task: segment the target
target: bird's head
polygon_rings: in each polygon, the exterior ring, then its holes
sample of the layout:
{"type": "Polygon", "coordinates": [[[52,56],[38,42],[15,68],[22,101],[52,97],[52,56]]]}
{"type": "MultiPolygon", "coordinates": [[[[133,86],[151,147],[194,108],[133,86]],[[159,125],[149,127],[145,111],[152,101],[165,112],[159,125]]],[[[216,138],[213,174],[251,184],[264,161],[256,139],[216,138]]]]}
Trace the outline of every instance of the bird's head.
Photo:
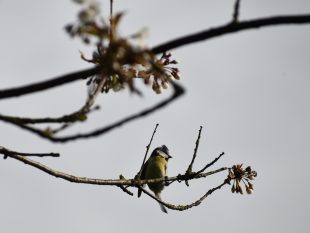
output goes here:
{"type": "Polygon", "coordinates": [[[168,146],[163,145],[160,147],[155,148],[151,155],[152,156],[160,156],[166,159],[167,160],[168,160],[173,157],[171,155],[170,157],[169,150],[167,147],[168,146]]]}

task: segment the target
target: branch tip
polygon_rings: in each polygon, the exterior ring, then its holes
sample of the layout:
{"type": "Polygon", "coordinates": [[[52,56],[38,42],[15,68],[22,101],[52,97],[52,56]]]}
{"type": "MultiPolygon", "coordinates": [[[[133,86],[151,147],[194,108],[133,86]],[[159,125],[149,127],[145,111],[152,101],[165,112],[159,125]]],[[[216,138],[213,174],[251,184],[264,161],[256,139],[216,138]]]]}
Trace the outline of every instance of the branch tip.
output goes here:
{"type": "Polygon", "coordinates": [[[141,174],[143,169],[143,167],[145,163],[149,149],[153,140],[155,134],[159,125],[158,123],[157,123],[152,134],[149,144],[146,147],[146,152],[144,156],[144,160],[143,158],[142,164],[139,171],[136,176],[137,179],[140,179],[141,174]]]}
{"type": "Polygon", "coordinates": [[[232,23],[237,23],[239,19],[240,4],[240,0],[236,0],[235,2],[233,16],[232,23]]]}

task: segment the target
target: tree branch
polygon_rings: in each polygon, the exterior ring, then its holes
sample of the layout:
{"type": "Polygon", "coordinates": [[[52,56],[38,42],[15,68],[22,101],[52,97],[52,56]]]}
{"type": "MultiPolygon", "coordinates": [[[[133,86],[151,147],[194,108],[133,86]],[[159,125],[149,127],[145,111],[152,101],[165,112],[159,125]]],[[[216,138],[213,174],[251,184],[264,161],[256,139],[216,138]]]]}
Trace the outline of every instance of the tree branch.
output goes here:
{"type": "Polygon", "coordinates": [[[17,126],[21,128],[31,132],[41,137],[49,140],[53,142],[62,143],[75,140],[95,137],[106,133],[129,122],[146,116],[162,108],[171,103],[184,94],[184,90],[183,87],[173,82],[171,82],[173,89],[173,94],[168,98],[151,107],[146,109],[142,111],[127,117],[112,124],[95,130],[87,133],[79,133],[72,135],[61,137],[56,137],[47,133],[43,130],[38,129],[21,123],[17,121],[11,120],[5,118],[1,118],[0,114],[0,120],[6,121],[6,122],[17,126]]]}
{"type": "Polygon", "coordinates": [[[224,185],[229,184],[225,179],[224,182],[216,187],[211,189],[207,191],[204,195],[194,202],[190,204],[184,205],[174,205],[167,202],[165,202],[158,198],[154,195],[149,192],[145,189],[141,187],[142,192],[143,192],[153,199],[162,204],[168,208],[174,210],[183,211],[199,205],[210,195],[215,191],[221,189],[224,185]]]}
{"type": "MultiPolygon", "coordinates": [[[[212,171],[206,173],[202,173],[194,177],[189,178],[186,174],[172,177],[167,177],[155,179],[144,180],[130,179],[126,179],[122,176],[120,176],[120,179],[96,179],[83,177],[79,177],[71,175],[58,171],[52,169],[40,163],[19,155],[16,153],[3,153],[8,157],[13,158],[38,169],[46,173],[55,177],[63,179],[70,182],[76,183],[80,183],[96,185],[103,185],[116,186],[122,189],[126,193],[133,196],[133,193],[123,186],[132,187],[137,187],[150,197],[166,206],[167,208],[180,211],[183,211],[193,207],[201,204],[204,199],[205,199],[215,191],[219,189],[229,183],[226,178],[223,183],[216,187],[211,189],[196,201],[190,204],[186,205],[174,205],[163,201],[159,199],[149,192],[140,186],[140,185],[160,182],[165,181],[185,181],[189,179],[196,179],[205,177],[224,171],[229,168],[225,167],[212,171]]],[[[0,150],[0,154],[4,151],[0,150]]]]}
{"type": "Polygon", "coordinates": [[[0,147],[0,154],[2,154],[4,155],[4,159],[8,158],[6,157],[11,157],[13,155],[17,155],[31,157],[58,157],[60,156],[59,153],[26,153],[20,152],[9,150],[1,146],[0,147]]]}
{"type": "MultiPolygon", "coordinates": [[[[57,157],[60,155],[55,153],[45,154],[32,154],[16,152],[5,149],[7,148],[0,147],[0,154],[4,154],[6,158],[7,157],[13,158],[38,169],[48,174],[58,178],[61,178],[68,181],[76,183],[80,183],[98,185],[105,185],[116,186],[122,189],[126,193],[133,196],[133,193],[128,190],[124,185],[133,187],[137,187],[137,179],[124,179],[124,177],[120,176],[120,179],[95,179],[75,176],[71,175],[58,171],[52,169],[38,162],[29,159],[22,156],[39,156],[41,157],[46,156],[50,156],[57,157]]],[[[210,190],[200,198],[196,201],[190,204],[186,205],[176,205],[170,204],[159,199],[146,190],[140,186],[139,187],[142,191],[155,200],[161,203],[170,209],[182,211],[197,206],[202,203],[204,199],[215,191],[219,189],[227,183],[226,179],[222,184],[210,190]]],[[[184,175],[179,175],[179,176],[160,178],[161,179],[140,180],[139,184],[155,183],[163,180],[168,181],[181,180],[185,180],[184,175]]],[[[227,170],[228,168],[224,167],[214,171],[198,175],[189,179],[196,179],[205,177],[220,172],[227,170]]]]}
{"type": "Polygon", "coordinates": [[[199,145],[199,141],[201,136],[202,128],[203,128],[201,125],[199,131],[198,136],[196,142],[196,143],[193,156],[189,166],[188,167],[187,171],[185,172],[190,173],[192,172],[192,167],[196,158],[197,154],[197,152],[199,145]]]}
{"type": "Polygon", "coordinates": [[[208,168],[215,164],[225,153],[223,152],[211,162],[203,167],[202,169],[195,173],[195,174],[199,174],[202,173],[208,168]]]}
{"type": "MultiPolygon", "coordinates": [[[[192,168],[195,161],[197,155],[197,151],[199,146],[199,143],[201,135],[202,130],[202,126],[201,125],[199,131],[198,136],[196,142],[196,143],[193,156],[191,161],[186,171],[186,174],[188,174],[192,173],[192,168]]],[[[188,187],[189,185],[188,181],[185,181],[185,183],[188,187]]]]}
{"type": "Polygon", "coordinates": [[[240,4],[240,0],[236,0],[235,3],[234,7],[233,16],[232,22],[235,23],[239,20],[239,16],[240,4]]]}
{"type": "MultiPolygon", "coordinates": [[[[153,53],[157,54],[183,46],[193,43],[199,42],[205,40],[211,39],[217,37],[227,34],[233,33],[244,30],[261,28],[262,27],[281,25],[292,24],[305,24],[310,23],[310,17],[309,13],[304,15],[278,16],[248,20],[231,23],[213,28],[189,35],[174,39],[162,44],[155,47],[151,49],[153,53]]],[[[65,84],[78,80],[87,78],[98,73],[98,67],[88,69],[61,76],[50,80],[19,87],[1,90],[0,91],[0,99],[15,97],[36,92],[45,90],[65,84]]]]}
{"type": "Polygon", "coordinates": [[[189,44],[211,39],[217,37],[228,34],[250,29],[255,29],[263,27],[280,25],[293,24],[305,24],[310,23],[310,14],[304,15],[279,16],[255,19],[235,22],[236,23],[229,23],[225,25],[213,28],[196,33],[172,40],[157,46],[151,50],[156,54],[160,53],[180,47],[189,44]]]}
{"type": "MultiPolygon", "coordinates": [[[[64,173],[53,169],[36,161],[30,159],[26,157],[14,153],[10,153],[6,156],[15,159],[40,170],[54,177],[63,179],[70,182],[77,183],[91,184],[94,185],[122,186],[138,187],[140,185],[147,184],[156,183],[164,181],[183,181],[187,179],[186,175],[181,175],[170,177],[165,177],[161,178],[144,180],[130,179],[96,179],[92,178],[80,177],[64,173]]],[[[226,167],[222,167],[222,168],[212,171],[200,174],[196,176],[190,179],[197,179],[206,177],[229,169],[226,167]]]]}
{"type": "Polygon", "coordinates": [[[142,163],[141,167],[138,173],[137,174],[136,178],[139,179],[141,175],[143,168],[144,165],[146,160],[149,149],[153,140],[153,138],[159,125],[158,123],[157,123],[153,132],[149,143],[146,147],[146,152],[143,160],[142,163]]]}
{"type": "Polygon", "coordinates": [[[85,79],[96,74],[99,70],[96,68],[90,68],[88,69],[79,71],[68,74],[63,75],[49,80],[31,84],[19,87],[9,88],[11,89],[0,90],[0,99],[15,97],[19,96],[33,93],[45,90],[69,83],[82,79],[85,79]]]}
{"type": "MultiPolygon", "coordinates": [[[[4,158],[10,157],[40,170],[52,176],[66,180],[70,182],[79,183],[98,185],[103,185],[116,186],[129,195],[133,196],[132,192],[128,190],[128,187],[132,187],[137,188],[142,191],[155,200],[163,204],[168,208],[181,211],[200,205],[204,199],[205,199],[215,191],[221,188],[226,184],[230,184],[230,181],[233,180],[232,192],[243,193],[240,185],[241,181],[244,183],[247,193],[251,194],[253,190],[253,185],[251,182],[257,175],[256,171],[252,170],[250,166],[243,169],[242,165],[235,165],[231,168],[224,167],[210,172],[203,173],[206,169],[216,163],[225,153],[222,153],[216,158],[202,169],[197,172],[191,172],[191,168],[195,160],[197,151],[199,146],[199,141],[202,129],[202,126],[200,128],[193,157],[186,172],[173,177],[165,177],[154,179],[140,180],[139,173],[132,179],[126,179],[121,174],[118,179],[97,179],[73,176],[53,169],[38,162],[21,155],[30,155],[27,153],[22,153],[11,151],[0,146],[0,154],[4,154],[4,158]],[[165,183],[167,187],[175,181],[181,182],[182,181],[188,182],[188,180],[196,179],[206,177],[226,170],[229,171],[226,179],[218,186],[209,190],[201,197],[193,203],[186,205],[175,205],[162,201],[143,188],[143,184],[161,183],[165,183]]],[[[149,144],[147,147],[147,151],[148,151],[157,128],[159,124],[157,124],[154,130],[149,144]]],[[[56,154],[52,153],[48,156],[53,156],[56,154]]],[[[145,162],[146,155],[144,159],[145,162]]]]}

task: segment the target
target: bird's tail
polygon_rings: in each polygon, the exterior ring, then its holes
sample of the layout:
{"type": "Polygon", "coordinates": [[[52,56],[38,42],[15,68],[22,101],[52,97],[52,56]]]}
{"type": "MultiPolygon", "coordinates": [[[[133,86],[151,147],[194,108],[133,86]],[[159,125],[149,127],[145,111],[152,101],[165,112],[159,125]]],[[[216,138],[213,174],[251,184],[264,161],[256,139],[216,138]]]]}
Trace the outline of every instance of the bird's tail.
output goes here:
{"type": "MultiPolygon", "coordinates": [[[[164,213],[168,213],[168,212],[164,205],[160,203],[159,204],[161,209],[164,213]]],[[[160,193],[155,193],[155,196],[160,200],[161,200],[160,193]]]]}
{"type": "MultiPolygon", "coordinates": [[[[140,197],[142,193],[142,191],[139,187],[138,192],[138,197],[140,197]]],[[[144,185],[141,186],[144,188],[144,185]]]]}

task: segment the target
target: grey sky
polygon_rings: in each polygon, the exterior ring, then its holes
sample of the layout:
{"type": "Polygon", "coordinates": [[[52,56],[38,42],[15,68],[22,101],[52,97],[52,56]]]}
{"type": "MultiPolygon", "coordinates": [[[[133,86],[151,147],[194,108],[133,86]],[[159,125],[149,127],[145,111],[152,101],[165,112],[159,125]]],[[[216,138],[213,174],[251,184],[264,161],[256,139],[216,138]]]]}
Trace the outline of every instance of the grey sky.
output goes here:
{"type": "MultiPolygon", "coordinates": [[[[12,159],[0,160],[0,181],[1,185],[0,206],[0,232],[60,233],[65,232],[156,232],[163,231],[178,232],[197,231],[223,232],[229,230],[243,232],[309,232],[308,212],[310,207],[309,194],[310,117],[309,99],[310,71],[310,25],[273,27],[246,31],[183,47],[173,51],[173,57],[180,61],[181,77],[180,83],[186,88],[186,95],[168,107],[142,120],[131,123],[99,138],[65,144],[53,144],[0,121],[0,145],[19,151],[30,152],[61,152],[61,159],[36,159],[58,170],[75,175],[98,178],[117,178],[120,173],[129,178],[137,172],[153,129],[156,123],[160,124],[151,149],[164,143],[169,147],[173,157],[169,165],[169,174],[174,175],[184,172],[193,152],[195,142],[200,124],[204,126],[196,166],[198,168],[222,152],[227,153],[214,167],[228,166],[241,162],[252,165],[258,172],[253,196],[232,195],[228,186],[219,191],[198,207],[184,212],[169,211],[169,215],[164,215],[155,202],[144,196],[139,199],[130,197],[116,188],[74,184],[50,176],[12,159]]],[[[20,1],[0,0],[1,56],[1,89],[42,80],[90,66],[79,58],[79,50],[90,56],[92,50],[76,40],[72,40],[64,33],[63,25],[74,20],[78,7],[70,1],[20,1]]],[[[234,1],[187,1],[171,0],[167,1],[115,0],[115,10],[125,10],[126,14],[121,25],[122,35],[130,34],[146,26],[149,30],[148,44],[152,46],[176,37],[225,23],[230,20],[234,1]]],[[[57,116],[74,110],[80,106],[86,98],[85,82],[78,82],[71,85],[32,95],[0,102],[1,113],[25,116],[57,116]]],[[[105,125],[152,104],[169,95],[169,91],[160,96],[153,93],[151,89],[143,88],[144,98],[130,95],[127,91],[109,95],[102,95],[99,100],[102,110],[91,116],[86,124],[75,129],[81,131],[105,125]]],[[[310,13],[310,0],[248,0],[241,3],[241,19],[246,19],[272,15],[310,13]]],[[[163,199],[176,204],[190,203],[224,179],[224,173],[209,179],[191,182],[190,189],[183,184],[168,187],[162,194],[163,199]]],[[[108,13],[108,1],[103,1],[103,13],[108,13]]]]}

